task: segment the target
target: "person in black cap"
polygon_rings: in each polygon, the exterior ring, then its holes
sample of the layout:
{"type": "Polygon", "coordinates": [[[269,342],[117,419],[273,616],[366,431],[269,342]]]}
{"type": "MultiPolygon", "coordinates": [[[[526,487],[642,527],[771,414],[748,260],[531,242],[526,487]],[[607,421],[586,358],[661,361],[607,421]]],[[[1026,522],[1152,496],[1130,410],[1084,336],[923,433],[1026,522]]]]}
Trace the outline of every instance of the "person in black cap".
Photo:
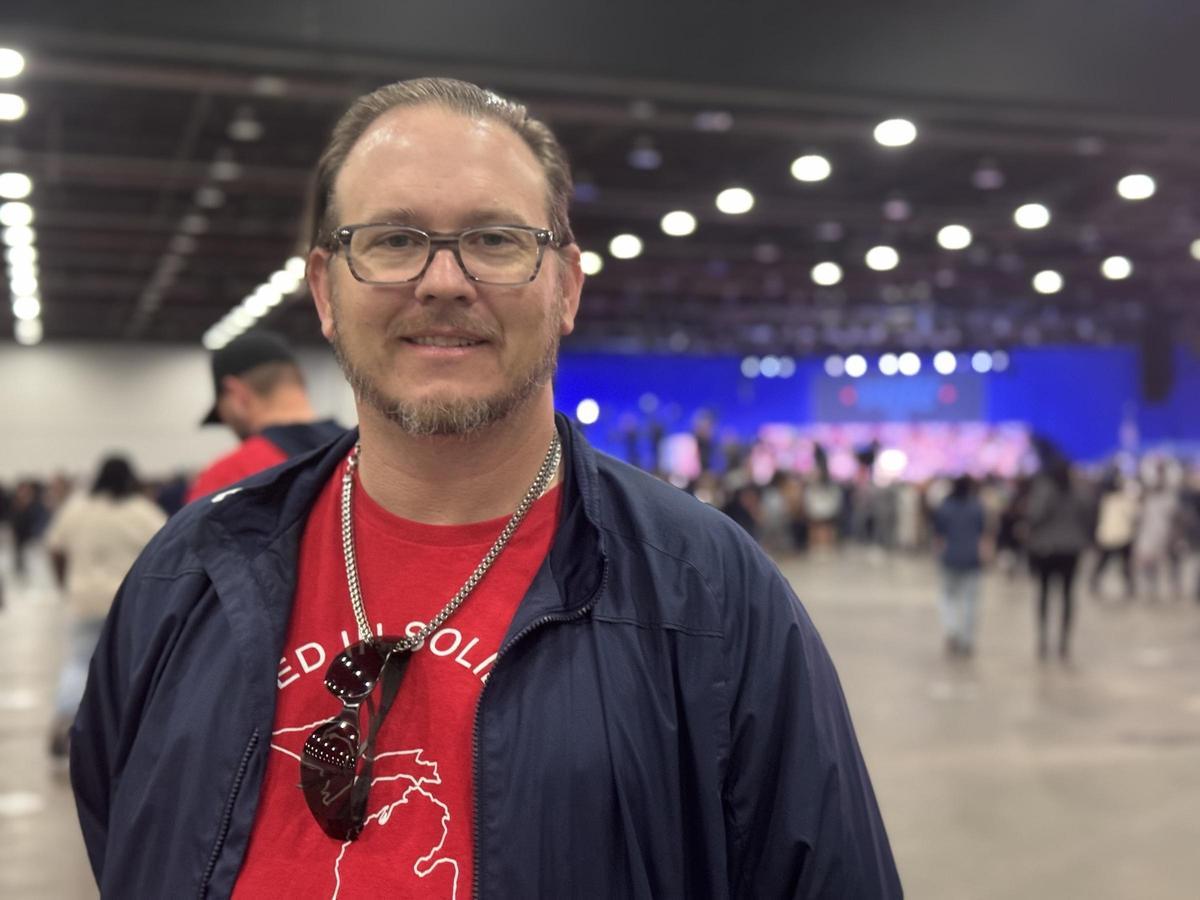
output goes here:
{"type": "Polygon", "coordinates": [[[240,336],[212,355],[212,366],[215,400],[211,409],[200,425],[225,424],[243,441],[237,449],[219,458],[198,474],[186,494],[189,502],[227,487],[248,476],[333,440],[345,430],[333,420],[318,420],[307,395],[303,375],[287,342],[276,333],[260,330],[240,336]]]}

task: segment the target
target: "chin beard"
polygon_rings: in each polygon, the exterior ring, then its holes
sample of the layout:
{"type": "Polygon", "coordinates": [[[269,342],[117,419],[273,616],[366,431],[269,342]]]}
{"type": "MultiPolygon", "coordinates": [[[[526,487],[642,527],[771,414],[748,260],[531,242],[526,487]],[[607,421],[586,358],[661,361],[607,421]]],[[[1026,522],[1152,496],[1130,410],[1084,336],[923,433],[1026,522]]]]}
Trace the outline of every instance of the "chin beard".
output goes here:
{"type": "Polygon", "coordinates": [[[553,377],[556,371],[559,342],[558,332],[550,332],[544,354],[518,380],[499,393],[480,398],[433,398],[409,402],[388,395],[374,379],[355,365],[338,334],[335,324],[335,335],[332,342],[336,359],[359,402],[367,405],[411,437],[469,436],[501,421],[530,402],[553,377]]]}

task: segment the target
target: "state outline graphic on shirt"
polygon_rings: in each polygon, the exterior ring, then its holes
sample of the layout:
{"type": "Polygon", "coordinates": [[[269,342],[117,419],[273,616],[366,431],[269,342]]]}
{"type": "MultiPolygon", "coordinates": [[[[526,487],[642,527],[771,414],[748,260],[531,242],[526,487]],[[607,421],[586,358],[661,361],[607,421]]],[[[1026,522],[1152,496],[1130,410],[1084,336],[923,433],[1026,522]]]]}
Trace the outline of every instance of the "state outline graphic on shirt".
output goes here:
{"type": "MultiPolygon", "coordinates": [[[[446,865],[452,868],[450,900],[457,900],[460,869],[459,861],[449,856],[438,857],[448,838],[451,813],[450,808],[426,787],[442,784],[438,761],[425,759],[423,748],[379,752],[374,759],[371,800],[378,801],[382,792],[375,790],[377,785],[400,782],[408,782],[402,795],[377,804],[365,818],[363,832],[372,827],[386,827],[398,808],[408,805],[415,793],[440,810],[441,833],[427,853],[417,858],[411,868],[412,875],[424,880],[440,866],[446,865]]],[[[300,753],[282,745],[279,739],[292,734],[301,735],[300,748],[311,731],[328,720],[322,719],[307,724],[276,729],[273,733],[270,748],[300,762],[300,753]]],[[[342,867],[347,851],[355,841],[342,841],[333,863],[333,892],[330,900],[337,900],[342,887],[343,871],[342,867]]]]}

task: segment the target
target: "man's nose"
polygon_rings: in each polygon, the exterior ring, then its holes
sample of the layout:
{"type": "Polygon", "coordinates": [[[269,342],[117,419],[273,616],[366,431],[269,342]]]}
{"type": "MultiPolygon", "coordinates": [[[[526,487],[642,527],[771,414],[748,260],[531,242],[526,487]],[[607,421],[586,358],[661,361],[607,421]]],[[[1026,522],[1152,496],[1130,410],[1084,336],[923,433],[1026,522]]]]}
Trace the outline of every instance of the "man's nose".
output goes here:
{"type": "Polygon", "coordinates": [[[452,248],[443,246],[435,248],[433,255],[417,286],[417,296],[424,300],[449,299],[469,300],[474,298],[475,292],[474,283],[467,276],[460,265],[452,248]]]}

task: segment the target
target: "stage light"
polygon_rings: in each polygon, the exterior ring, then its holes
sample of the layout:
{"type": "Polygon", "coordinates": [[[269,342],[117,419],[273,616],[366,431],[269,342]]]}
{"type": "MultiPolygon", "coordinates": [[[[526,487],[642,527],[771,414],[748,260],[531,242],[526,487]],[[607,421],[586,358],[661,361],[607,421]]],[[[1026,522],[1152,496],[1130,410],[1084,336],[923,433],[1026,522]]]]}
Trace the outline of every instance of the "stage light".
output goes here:
{"type": "Polygon", "coordinates": [[[636,258],[642,253],[643,243],[640,238],[633,234],[624,233],[616,235],[609,243],[609,253],[615,258],[624,260],[636,258]]]}
{"type": "Polygon", "coordinates": [[[780,365],[779,378],[790,378],[795,374],[796,366],[794,359],[788,356],[780,358],[780,365]]]}
{"type": "Polygon", "coordinates": [[[957,365],[957,358],[953,352],[943,350],[939,352],[934,356],[933,363],[934,368],[940,375],[947,376],[952,374],[956,371],[957,365]]]}
{"type": "Polygon", "coordinates": [[[691,213],[681,210],[666,213],[661,219],[660,226],[663,232],[668,235],[680,237],[690,235],[696,230],[697,220],[691,213]]]}
{"type": "Polygon", "coordinates": [[[893,477],[901,475],[907,467],[909,460],[908,456],[903,450],[896,448],[887,448],[880,452],[876,461],[876,465],[881,472],[893,477]]]}
{"type": "Polygon", "coordinates": [[[811,278],[817,284],[823,286],[832,286],[837,284],[842,280],[843,274],[841,267],[836,262],[826,261],[816,264],[811,271],[811,278]]]}
{"type": "Polygon", "coordinates": [[[973,239],[971,231],[967,227],[955,224],[951,224],[940,229],[937,235],[937,243],[946,250],[959,250],[964,249],[970,245],[973,239]]]}
{"type": "Polygon", "coordinates": [[[29,196],[32,191],[33,184],[29,176],[19,172],[5,172],[0,174],[0,198],[7,200],[21,200],[29,196]]]}
{"type": "Polygon", "coordinates": [[[845,359],[845,373],[852,378],[860,378],[866,374],[868,367],[866,359],[861,354],[852,354],[845,359]]]}
{"type": "Polygon", "coordinates": [[[578,403],[576,409],[576,417],[579,422],[584,425],[589,425],[593,424],[598,420],[600,413],[600,407],[595,399],[585,398],[578,403]]]}
{"type": "Polygon", "coordinates": [[[1111,256],[1102,261],[1101,270],[1105,278],[1112,280],[1120,280],[1128,278],[1132,273],[1133,267],[1129,259],[1123,256],[1111,256]]]}
{"type": "Polygon", "coordinates": [[[0,48],[0,78],[6,79],[15,77],[23,71],[25,66],[25,60],[22,54],[18,51],[11,48],[0,48]]]}
{"type": "Polygon", "coordinates": [[[716,207],[723,213],[734,215],[744,214],[753,208],[755,199],[751,192],[743,188],[737,187],[732,187],[721,191],[716,198],[716,207]]]}
{"type": "Polygon", "coordinates": [[[880,145],[888,147],[901,147],[911,144],[917,136],[916,126],[909,120],[898,118],[886,120],[878,124],[874,130],[874,138],[880,145]]]}
{"type": "Polygon", "coordinates": [[[24,117],[27,111],[27,103],[20,95],[8,93],[0,93],[0,121],[17,121],[24,117]]]}
{"type": "Polygon", "coordinates": [[[582,251],[580,260],[581,268],[585,275],[593,276],[599,273],[603,268],[604,263],[601,255],[593,251],[582,251]]]}
{"type": "Polygon", "coordinates": [[[1014,213],[1014,221],[1019,227],[1030,230],[1042,228],[1049,224],[1051,217],[1049,209],[1040,203],[1029,203],[1018,207],[1014,213]]]}
{"type": "Polygon", "coordinates": [[[831,164],[825,157],[815,154],[808,154],[799,157],[793,161],[790,170],[792,177],[798,181],[810,183],[823,181],[831,175],[831,164]]]}
{"type": "Polygon", "coordinates": [[[907,376],[914,376],[919,374],[922,365],[919,357],[916,353],[909,351],[900,355],[899,362],[899,368],[900,374],[907,376]]]}
{"type": "Polygon", "coordinates": [[[896,354],[892,353],[884,353],[878,361],[878,368],[881,373],[886,376],[895,376],[899,371],[899,360],[896,354]]]}
{"type": "Polygon", "coordinates": [[[1126,200],[1135,201],[1143,200],[1153,196],[1156,190],[1155,180],[1149,175],[1139,173],[1127,175],[1120,179],[1117,184],[1117,193],[1126,200]]]}
{"type": "Polygon", "coordinates": [[[1002,372],[1008,369],[1010,362],[1009,354],[1002,350],[991,353],[991,362],[992,370],[996,372],[1002,372]]]}
{"type": "Polygon", "coordinates": [[[995,368],[993,356],[987,352],[982,350],[976,352],[972,355],[971,364],[974,371],[980,374],[985,374],[995,368]]]}
{"type": "Polygon", "coordinates": [[[1035,274],[1032,280],[1032,285],[1037,292],[1043,294],[1053,294],[1059,292],[1063,288],[1064,282],[1063,277],[1057,271],[1051,270],[1042,270],[1035,274]]]}
{"type": "Polygon", "coordinates": [[[835,378],[840,377],[845,374],[845,361],[841,356],[833,355],[826,358],[824,365],[824,370],[828,376],[835,378]]]}
{"type": "Polygon", "coordinates": [[[747,356],[742,360],[741,367],[741,372],[744,377],[749,378],[757,377],[761,371],[761,367],[759,358],[755,356],[747,356]]]}
{"type": "Polygon", "coordinates": [[[871,248],[865,255],[866,265],[874,271],[888,271],[894,269],[899,263],[899,254],[894,248],[884,245],[880,245],[871,248]]]}
{"type": "Polygon", "coordinates": [[[765,378],[775,378],[779,376],[781,372],[781,364],[779,359],[775,356],[767,355],[761,360],[760,369],[761,375],[765,378]]]}

